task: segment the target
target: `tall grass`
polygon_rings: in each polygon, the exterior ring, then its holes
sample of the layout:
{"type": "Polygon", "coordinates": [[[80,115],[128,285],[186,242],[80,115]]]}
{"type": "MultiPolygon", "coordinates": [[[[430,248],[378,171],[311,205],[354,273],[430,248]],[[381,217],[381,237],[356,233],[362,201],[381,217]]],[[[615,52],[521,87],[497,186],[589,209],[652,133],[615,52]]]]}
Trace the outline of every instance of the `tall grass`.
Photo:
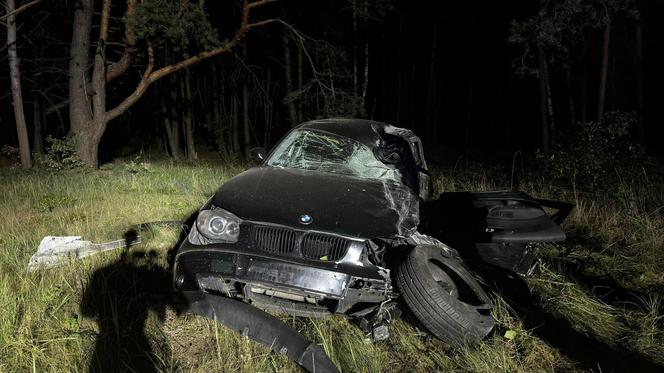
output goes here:
{"type": "MultiPolygon", "coordinates": [[[[106,166],[97,171],[71,171],[56,173],[38,170],[27,172],[11,169],[0,169],[0,359],[0,372],[87,371],[94,346],[100,332],[97,320],[81,313],[81,301],[93,272],[118,260],[120,253],[109,253],[44,271],[26,273],[26,264],[45,235],[79,235],[96,243],[119,238],[136,223],[161,220],[183,220],[199,207],[223,182],[244,169],[242,165],[212,164],[176,164],[152,163],[148,169],[136,169],[119,163],[106,166]]],[[[475,348],[452,349],[403,320],[396,320],[390,327],[391,336],[386,342],[370,343],[359,329],[340,316],[317,320],[280,316],[309,339],[320,344],[342,371],[363,372],[408,371],[437,371],[520,372],[574,370],[575,363],[527,329],[500,297],[496,297],[494,312],[497,323],[496,332],[475,348]]],[[[653,291],[664,282],[656,267],[662,263],[662,253],[652,256],[660,244],[661,217],[651,214],[630,215],[637,220],[626,220],[621,210],[610,203],[585,202],[571,218],[569,226],[579,231],[581,236],[599,240],[598,248],[574,242],[575,261],[584,261],[598,255],[606,274],[652,294],[642,309],[626,311],[614,305],[598,303],[593,294],[561,267],[559,273],[550,268],[549,280],[572,284],[562,289],[545,282],[547,288],[534,287],[536,291],[553,294],[544,306],[561,317],[596,333],[598,338],[609,338],[631,327],[636,332],[629,338],[639,344],[638,350],[657,356],[662,335],[659,299],[653,291]],[[585,307],[595,307],[607,314],[582,313],[585,307]],[[588,318],[604,323],[606,328],[595,328],[588,318]],[[620,265],[624,247],[630,264],[620,265]],[[605,320],[619,320],[619,332],[605,320]],[[635,274],[640,280],[626,280],[635,274]]],[[[163,315],[151,310],[144,330],[153,345],[155,365],[162,371],[208,372],[213,371],[299,371],[297,367],[287,359],[214,322],[167,308],[163,315]]],[[[439,190],[499,189],[510,185],[508,180],[486,169],[474,171],[458,168],[439,171],[435,181],[439,190]]],[[[132,248],[132,252],[155,251],[159,256],[158,264],[165,267],[165,253],[177,240],[178,232],[162,227],[147,235],[143,243],[132,248]]],[[[561,196],[544,184],[532,183],[523,187],[540,196],[561,196]]],[[[550,257],[563,256],[564,249],[553,248],[550,257]]],[[[585,271],[598,272],[590,266],[585,271]]]]}

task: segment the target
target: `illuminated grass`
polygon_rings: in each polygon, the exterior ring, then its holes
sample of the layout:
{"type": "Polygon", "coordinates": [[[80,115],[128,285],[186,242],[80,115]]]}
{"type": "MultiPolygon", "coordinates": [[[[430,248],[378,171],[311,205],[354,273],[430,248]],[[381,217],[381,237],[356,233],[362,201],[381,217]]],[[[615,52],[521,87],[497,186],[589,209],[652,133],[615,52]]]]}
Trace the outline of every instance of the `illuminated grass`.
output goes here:
{"type": "MultiPolygon", "coordinates": [[[[81,315],[80,305],[84,290],[95,270],[116,262],[120,253],[109,253],[51,270],[28,274],[25,270],[27,262],[44,235],[81,235],[84,239],[99,242],[119,238],[135,224],[152,221],[186,219],[226,180],[244,169],[242,165],[206,164],[189,165],[164,162],[134,173],[122,164],[109,165],[98,171],[73,171],[57,173],[36,170],[29,172],[7,169],[0,170],[0,311],[0,372],[37,371],[86,371],[99,329],[95,319],[81,315]]],[[[525,328],[501,298],[496,298],[494,313],[497,323],[496,332],[476,347],[455,350],[419,331],[405,321],[399,320],[390,326],[390,340],[378,343],[367,342],[359,328],[339,316],[319,321],[281,316],[306,336],[320,344],[342,370],[355,372],[440,371],[522,372],[572,370],[575,364],[525,328]],[[505,331],[512,331],[513,338],[505,338],[505,331]]],[[[157,357],[155,363],[162,371],[208,372],[213,371],[300,371],[285,357],[271,354],[268,349],[208,320],[190,315],[179,315],[168,306],[161,315],[152,310],[146,322],[146,331],[157,357]]],[[[600,246],[609,248],[601,253],[583,244],[576,250],[577,260],[599,255],[605,274],[635,287],[655,287],[664,283],[659,270],[664,254],[652,255],[662,242],[661,219],[654,215],[634,215],[632,220],[626,221],[620,208],[607,204],[586,203],[571,216],[570,227],[585,227],[603,240],[600,246]],[[620,261],[619,247],[628,247],[629,259],[620,261]]],[[[558,287],[545,282],[537,291],[551,295],[544,307],[601,340],[621,336],[627,326],[635,331],[629,336],[636,349],[650,356],[661,356],[662,326],[660,299],[655,296],[646,300],[643,310],[625,310],[598,301],[564,272],[549,271],[548,280],[572,284],[558,287]],[[600,312],[590,321],[583,315],[600,312]]],[[[438,190],[500,189],[510,185],[508,180],[497,178],[489,171],[469,172],[452,169],[435,179],[438,190]]],[[[156,251],[159,265],[165,266],[165,253],[176,243],[178,232],[163,227],[145,236],[145,242],[133,248],[132,252],[156,251]]],[[[541,196],[555,196],[554,191],[536,183],[525,187],[541,196]]]]}

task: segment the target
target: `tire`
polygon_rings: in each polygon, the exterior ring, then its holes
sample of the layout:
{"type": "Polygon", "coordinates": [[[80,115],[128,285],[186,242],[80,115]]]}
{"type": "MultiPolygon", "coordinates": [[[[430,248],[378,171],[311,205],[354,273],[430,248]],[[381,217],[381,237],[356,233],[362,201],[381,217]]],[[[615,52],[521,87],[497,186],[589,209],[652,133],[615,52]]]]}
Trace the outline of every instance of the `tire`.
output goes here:
{"type": "Polygon", "coordinates": [[[448,257],[442,248],[434,246],[416,246],[397,267],[395,273],[395,282],[406,304],[418,321],[432,334],[446,343],[457,347],[476,343],[485,337],[493,328],[494,321],[490,313],[491,301],[468,269],[458,259],[448,257]]]}

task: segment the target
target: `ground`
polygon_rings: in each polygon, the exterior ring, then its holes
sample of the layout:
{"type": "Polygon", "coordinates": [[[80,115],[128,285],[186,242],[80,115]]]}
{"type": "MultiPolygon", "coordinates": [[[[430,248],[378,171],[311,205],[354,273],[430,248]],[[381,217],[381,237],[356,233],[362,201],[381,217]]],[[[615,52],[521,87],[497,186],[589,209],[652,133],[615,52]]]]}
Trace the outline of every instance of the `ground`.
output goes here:
{"type": "MultiPolygon", "coordinates": [[[[25,266],[44,235],[79,235],[96,242],[120,238],[136,224],[152,221],[185,220],[224,182],[248,165],[215,163],[175,164],[163,160],[149,163],[117,162],[95,171],[78,170],[62,171],[0,169],[0,361],[0,372],[35,371],[95,371],[95,364],[110,356],[119,369],[198,372],[221,371],[299,371],[293,363],[232,331],[200,317],[176,312],[169,298],[165,256],[178,240],[179,230],[162,226],[143,233],[143,241],[126,253],[117,252],[67,264],[61,268],[28,273],[25,266]]],[[[528,282],[534,297],[520,302],[494,295],[496,330],[478,346],[454,350],[401,319],[391,324],[389,340],[375,344],[366,340],[359,328],[340,317],[316,320],[280,316],[310,339],[319,343],[342,371],[444,371],[513,372],[629,369],[656,370],[664,364],[664,325],[661,300],[664,293],[664,244],[661,179],[639,190],[626,187],[618,194],[569,192],[535,177],[521,179],[520,188],[536,196],[561,199],[578,205],[564,226],[570,237],[566,244],[543,247],[544,258],[528,282]]],[[[437,191],[505,189],[513,184],[509,174],[489,167],[475,165],[434,170],[437,191]]]]}

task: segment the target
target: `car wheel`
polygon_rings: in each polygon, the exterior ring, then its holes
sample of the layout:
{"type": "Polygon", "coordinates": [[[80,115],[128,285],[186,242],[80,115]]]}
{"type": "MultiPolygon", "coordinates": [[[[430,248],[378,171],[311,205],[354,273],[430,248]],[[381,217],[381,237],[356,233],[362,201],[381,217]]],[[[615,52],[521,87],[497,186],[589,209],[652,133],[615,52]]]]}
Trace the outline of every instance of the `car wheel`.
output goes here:
{"type": "Polygon", "coordinates": [[[396,284],[406,304],[418,321],[432,334],[443,341],[455,346],[460,346],[477,342],[486,336],[493,327],[494,321],[490,313],[491,301],[469,270],[457,259],[448,257],[442,248],[434,246],[416,246],[397,267],[395,273],[396,284]]]}

